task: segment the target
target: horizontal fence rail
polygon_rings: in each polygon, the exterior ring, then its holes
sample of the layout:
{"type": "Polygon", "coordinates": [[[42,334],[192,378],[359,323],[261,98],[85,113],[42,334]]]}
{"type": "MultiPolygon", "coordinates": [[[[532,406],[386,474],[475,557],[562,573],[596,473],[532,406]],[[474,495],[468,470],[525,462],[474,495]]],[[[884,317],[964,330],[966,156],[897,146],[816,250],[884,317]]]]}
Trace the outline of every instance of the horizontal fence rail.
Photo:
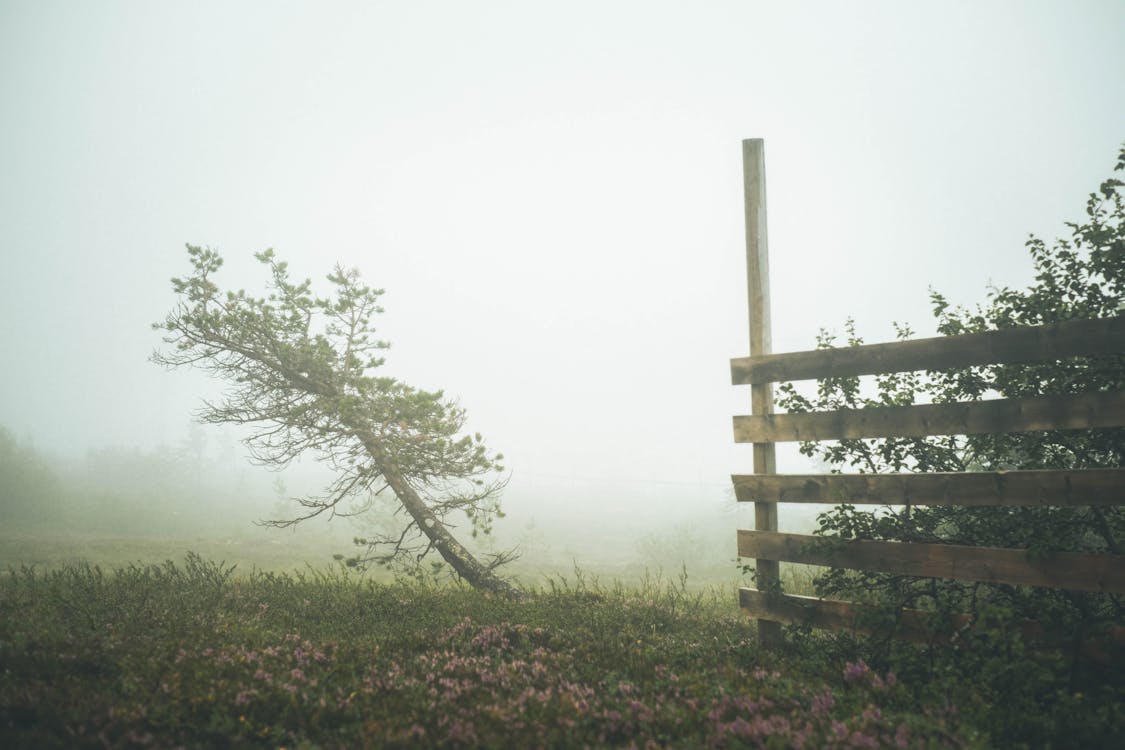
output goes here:
{"type": "MultiPolygon", "coordinates": [[[[910,609],[901,609],[894,613],[893,622],[886,622],[886,611],[870,605],[804,596],[783,594],[769,594],[753,589],[739,588],[740,607],[750,616],[791,625],[800,625],[828,629],[846,629],[861,633],[882,635],[891,630],[897,638],[915,643],[953,643],[960,632],[972,629],[976,622],[969,614],[953,613],[941,620],[932,612],[910,609]]],[[[1084,644],[1088,656],[1100,657],[1098,650],[1107,643],[1125,647],[1125,627],[1109,627],[1100,642],[1088,642],[1084,644]]],[[[1041,623],[1030,619],[1010,624],[1026,639],[1047,640],[1052,636],[1041,623]]],[[[1066,636],[1055,634],[1056,639],[1066,636]]]]}
{"type": "MultiPolygon", "coordinates": [[[[874,607],[850,602],[787,594],[772,595],[753,589],[739,588],[740,607],[752,616],[792,625],[801,625],[829,629],[846,629],[868,634],[876,634],[884,628],[874,626],[880,615],[886,615],[874,607]]],[[[950,633],[969,626],[972,617],[959,613],[954,614],[944,623],[934,621],[934,613],[908,609],[897,611],[894,626],[896,636],[915,643],[948,642],[950,633]]]]}
{"type": "Polygon", "coordinates": [[[1125,502],[1125,469],[1083,469],[1079,470],[1048,470],[899,474],[759,475],[731,475],[737,500],[743,502],[770,502],[840,504],[979,506],[1096,506],[1119,505],[1125,502]]]}
{"type": "Polygon", "coordinates": [[[731,360],[732,383],[736,385],[840,377],[919,370],[940,370],[977,365],[1039,361],[1081,356],[1113,355],[1125,352],[1125,316],[1110,318],[1067,321],[1048,325],[839,348],[735,358],[731,360]]]}
{"type": "MultiPolygon", "coordinates": [[[[967,614],[953,614],[940,624],[930,613],[900,608],[892,614],[873,605],[782,595],[778,565],[783,562],[1004,585],[1024,585],[1125,595],[1125,555],[1060,552],[1032,558],[1028,551],[909,541],[859,540],[780,533],[776,513],[780,503],[869,504],[896,506],[1093,507],[1096,515],[1106,506],[1125,506],[1125,468],[946,473],[777,475],[774,443],[1018,433],[1125,427],[1125,391],[1092,392],[939,404],[884,405],[806,413],[774,414],[771,383],[922,371],[954,373],[971,367],[1095,358],[1078,364],[1125,371],[1125,316],[1065,321],[948,336],[774,354],[770,345],[770,315],[765,210],[764,145],[760,138],[743,141],[750,343],[749,356],[730,359],[732,383],[751,386],[751,414],[733,417],[734,441],[753,444],[753,474],[731,476],[738,501],[755,503],[755,531],[738,530],[738,557],[753,559],[758,589],[740,589],[740,605],[757,623],[763,645],[780,643],[780,623],[859,630],[890,616],[895,637],[922,642],[952,641],[975,621],[967,614]]],[[[1005,623],[1028,633],[1044,631],[1038,622],[1005,623]]],[[[1072,634],[1052,633],[1058,644],[1073,640],[1072,634]]],[[[1125,628],[1115,628],[1117,644],[1125,643],[1125,628]]]]}
{"type": "Polygon", "coordinates": [[[1125,556],[1119,555],[1057,552],[1044,559],[1032,559],[1025,550],[952,545],[841,539],[767,531],[738,530],[738,555],[743,557],[916,576],[1016,585],[1038,586],[1071,590],[1125,594],[1125,556]]]}
{"type": "Polygon", "coordinates": [[[933,435],[1002,433],[1065,429],[1086,429],[1125,426],[1125,392],[1113,391],[1064,396],[1052,396],[953,403],[876,407],[820,412],[734,416],[733,421],[735,441],[739,443],[766,443],[890,437],[923,437],[933,435]]]}

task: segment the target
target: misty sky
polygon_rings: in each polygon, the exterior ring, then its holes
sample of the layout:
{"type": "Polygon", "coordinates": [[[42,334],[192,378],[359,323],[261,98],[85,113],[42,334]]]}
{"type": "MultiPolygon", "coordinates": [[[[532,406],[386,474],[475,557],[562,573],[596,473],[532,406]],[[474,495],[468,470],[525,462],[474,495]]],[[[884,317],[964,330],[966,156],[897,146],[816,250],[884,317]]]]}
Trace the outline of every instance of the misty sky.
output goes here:
{"type": "Polygon", "coordinates": [[[152,447],[181,440],[200,397],[215,390],[202,375],[164,372],[146,360],[160,338],[150,328],[174,303],[168,279],[187,270],[184,242],[217,247],[228,260],[219,282],[260,289],[253,252],[272,246],[299,274],[320,279],[339,260],[387,291],[380,333],[392,342],[387,373],[458,396],[492,447],[506,453],[515,488],[548,487],[564,479],[615,480],[623,501],[643,496],[654,481],[722,488],[730,473],[750,470],[750,448],[732,444],[731,415],[748,411],[749,390],[729,385],[729,358],[747,353],[740,140],[766,138],[775,351],[811,348],[817,328],[854,316],[869,342],[890,338],[892,319],[933,334],[926,289],[931,285],[962,304],[982,301],[987,283],[1023,285],[1031,278],[1024,242],[1029,232],[1053,238],[1083,214],[1085,196],[1109,175],[1125,133],[1125,2],[1100,2],[376,2],[0,2],[0,424],[52,451],[75,455],[102,445],[152,447]]]}

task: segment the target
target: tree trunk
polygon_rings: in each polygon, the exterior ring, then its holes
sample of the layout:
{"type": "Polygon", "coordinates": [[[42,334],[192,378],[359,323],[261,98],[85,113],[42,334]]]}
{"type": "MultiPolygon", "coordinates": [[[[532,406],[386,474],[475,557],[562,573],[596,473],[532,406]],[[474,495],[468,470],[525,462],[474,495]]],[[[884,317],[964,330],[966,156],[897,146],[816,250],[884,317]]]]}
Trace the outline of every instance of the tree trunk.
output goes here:
{"type": "Polygon", "coordinates": [[[508,582],[498,577],[487,567],[479,562],[449,531],[399,473],[393,470],[384,469],[383,476],[404,507],[427,537],[431,540],[441,556],[459,575],[473,586],[515,598],[521,597],[523,593],[508,582]]]}
{"type": "Polygon", "coordinates": [[[491,591],[512,598],[521,598],[524,593],[508,582],[495,575],[493,571],[476,559],[471,552],[452,535],[441,520],[437,517],[384,454],[375,436],[369,429],[355,428],[355,433],[363,443],[365,448],[380,468],[383,478],[423,533],[429,538],[441,556],[454,570],[457,574],[475,588],[491,591]]]}

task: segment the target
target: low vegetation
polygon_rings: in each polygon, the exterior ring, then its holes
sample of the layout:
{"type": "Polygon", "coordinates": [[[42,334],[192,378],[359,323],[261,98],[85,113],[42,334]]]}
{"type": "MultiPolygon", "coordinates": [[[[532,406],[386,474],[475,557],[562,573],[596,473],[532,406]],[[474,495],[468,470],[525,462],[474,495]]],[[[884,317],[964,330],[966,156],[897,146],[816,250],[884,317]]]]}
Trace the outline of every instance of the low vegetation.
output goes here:
{"type": "Polygon", "coordinates": [[[190,554],[185,562],[126,566],[110,572],[84,564],[45,571],[11,568],[0,581],[0,745],[7,747],[554,747],[568,746],[708,747],[900,747],[1075,746],[1102,746],[1125,728],[1120,705],[1111,694],[1082,694],[1053,679],[1040,658],[1007,652],[1003,666],[1013,680],[1007,702],[998,702],[990,687],[955,669],[955,661],[919,650],[913,657],[801,632],[781,652],[763,652],[756,644],[753,625],[736,610],[732,591],[691,592],[682,580],[650,580],[634,588],[588,580],[579,572],[552,582],[517,601],[466,588],[410,583],[377,583],[344,570],[237,574],[231,567],[190,554]]]}

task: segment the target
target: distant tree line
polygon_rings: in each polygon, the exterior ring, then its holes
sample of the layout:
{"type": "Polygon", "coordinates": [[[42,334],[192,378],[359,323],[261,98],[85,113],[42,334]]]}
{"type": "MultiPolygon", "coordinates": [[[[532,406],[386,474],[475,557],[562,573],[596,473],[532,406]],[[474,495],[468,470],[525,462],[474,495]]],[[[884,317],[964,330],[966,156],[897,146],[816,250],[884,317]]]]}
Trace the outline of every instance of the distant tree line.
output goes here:
{"type": "Polygon", "coordinates": [[[37,449],[30,440],[21,440],[0,424],[0,528],[7,530],[70,530],[109,534],[171,535],[189,533],[225,533],[270,515],[277,500],[264,477],[203,452],[199,433],[193,431],[180,446],[149,449],[106,447],[91,449],[80,459],[59,459],[37,449]]]}

